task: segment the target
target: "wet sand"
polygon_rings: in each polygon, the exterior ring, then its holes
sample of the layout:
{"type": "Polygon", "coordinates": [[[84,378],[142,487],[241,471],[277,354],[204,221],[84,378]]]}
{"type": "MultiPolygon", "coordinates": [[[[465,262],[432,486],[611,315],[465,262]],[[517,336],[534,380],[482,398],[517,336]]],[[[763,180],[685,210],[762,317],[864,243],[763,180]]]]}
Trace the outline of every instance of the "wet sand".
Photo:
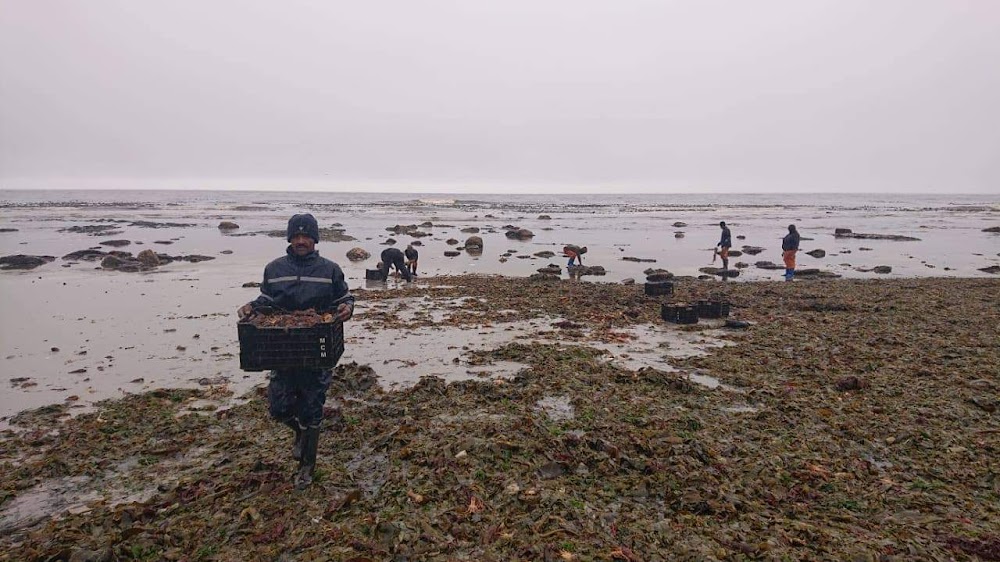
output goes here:
{"type": "Polygon", "coordinates": [[[327,420],[321,445],[319,482],[306,494],[291,491],[290,433],[267,419],[263,396],[253,391],[233,404],[234,384],[127,395],[71,419],[72,402],[19,416],[0,444],[3,460],[0,559],[133,557],[247,559],[292,556],[298,559],[523,559],[714,560],[751,558],[830,559],[992,559],[1000,550],[997,407],[1000,396],[1000,354],[996,279],[843,280],[785,284],[679,281],[675,301],[718,296],[733,302],[733,316],[751,323],[747,330],[724,330],[717,321],[682,327],[657,321],[661,297],[645,297],[637,286],[456,276],[389,291],[363,292],[365,337],[431,337],[438,329],[482,334],[483,346],[433,340],[443,356],[457,356],[466,382],[430,376],[388,392],[373,383],[385,368],[406,372],[409,367],[368,356],[361,366],[344,361],[330,398],[343,401],[343,423],[327,420]]]}

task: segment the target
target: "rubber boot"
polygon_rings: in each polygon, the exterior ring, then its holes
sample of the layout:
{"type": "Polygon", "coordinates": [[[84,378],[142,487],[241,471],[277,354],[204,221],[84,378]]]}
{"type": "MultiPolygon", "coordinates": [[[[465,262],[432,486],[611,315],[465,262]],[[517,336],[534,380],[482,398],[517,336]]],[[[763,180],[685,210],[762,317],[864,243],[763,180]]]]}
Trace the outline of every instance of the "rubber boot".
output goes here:
{"type": "Polygon", "coordinates": [[[315,470],[319,435],[319,427],[309,427],[303,430],[303,449],[298,472],[295,481],[296,489],[303,490],[312,484],[315,470]]]}
{"type": "Polygon", "coordinates": [[[794,270],[792,269],[786,269],[785,272],[785,280],[788,281],[792,281],[794,274],[794,270]]]}
{"type": "Polygon", "coordinates": [[[293,459],[298,461],[302,459],[303,437],[304,432],[295,419],[289,419],[282,422],[293,430],[295,434],[295,437],[292,452],[293,459]]]}

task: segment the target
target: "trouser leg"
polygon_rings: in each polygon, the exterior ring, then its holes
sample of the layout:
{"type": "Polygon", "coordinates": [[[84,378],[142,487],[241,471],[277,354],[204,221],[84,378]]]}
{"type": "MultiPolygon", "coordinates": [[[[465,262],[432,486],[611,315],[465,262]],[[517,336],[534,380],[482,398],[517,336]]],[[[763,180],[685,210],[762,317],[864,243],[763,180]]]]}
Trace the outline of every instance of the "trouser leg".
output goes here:
{"type": "Polygon", "coordinates": [[[296,414],[295,407],[297,395],[293,378],[290,373],[283,371],[271,371],[267,390],[269,414],[273,418],[284,423],[295,418],[296,414]]]}
{"type": "Polygon", "coordinates": [[[786,270],[785,276],[786,280],[790,280],[794,277],[795,263],[795,258],[796,250],[788,250],[783,252],[783,259],[786,270]]]}
{"type": "Polygon", "coordinates": [[[323,409],[326,399],[326,394],[332,382],[332,370],[325,370],[304,372],[299,385],[300,393],[295,409],[297,419],[302,427],[319,426],[323,418],[323,409]]]}
{"type": "Polygon", "coordinates": [[[294,441],[292,451],[292,456],[296,461],[302,458],[302,441],[303,433],[300,426],[296,409],[299,393],[294,375],[286,372],[272,371],[271,378],[268,388],[269,414],[276,420],[291,428],[294,433],[294,441]]]}

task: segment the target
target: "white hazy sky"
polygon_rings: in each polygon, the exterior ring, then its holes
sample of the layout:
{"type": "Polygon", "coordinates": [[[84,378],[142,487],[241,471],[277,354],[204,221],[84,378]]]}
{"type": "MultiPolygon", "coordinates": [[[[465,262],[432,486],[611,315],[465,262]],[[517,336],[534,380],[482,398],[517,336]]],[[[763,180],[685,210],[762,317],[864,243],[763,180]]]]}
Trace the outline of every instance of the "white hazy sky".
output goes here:
{"type": "Polygon", "coordinates": [[[791,191],[1000,193],[1000,1],[996,0],[647,0],[270,0],[0,0],[0,188],[238,188],[530,192],[760,192],[791,191]]]}

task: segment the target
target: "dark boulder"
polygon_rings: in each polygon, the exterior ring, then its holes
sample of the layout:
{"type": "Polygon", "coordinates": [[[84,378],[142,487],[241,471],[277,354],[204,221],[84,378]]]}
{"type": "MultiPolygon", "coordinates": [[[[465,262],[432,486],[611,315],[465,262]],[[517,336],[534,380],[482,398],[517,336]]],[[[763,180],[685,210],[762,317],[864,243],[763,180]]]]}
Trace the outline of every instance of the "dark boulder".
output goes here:
{"type": "Polygon", "coordinates": [[[36,256],[19,254],[8,256],[0,257],[0,269],[7,270],[30,270],[55,260],[55,256],[36,256]]]}
{"type": "Polygon", "coordinates": [[[136,258],[143,266],[150,267],[156,267],[161,263],[156,253],[153,250],[147,249],[139,253],[136,258]]]}
{"type": "Polygon", "coordinates": [[[131,244],[130,240],[119,239],[115,240],[108,240],[99,242],[99,244],[107,246],[116,247],[121,247],[126,246],[131,244]]]}
{"type": "Polygon", "coordinates": [[[754,264],[757,268],[761,269],[770,270],[780,270],[785,269],[783,265],[779,265],[774,263],[770,261],[759,261],[754,264]]]}
{"type": "Polygon", "coordinates": [[[712,267],[703,267],[698,270],[701,272],[709,275],[713,275],[723,277],[736,277],[740,275],[740,271],[736,269],[727,269],[712,267]]]}
{"type": "Polygon", "coordinates": [[[534,236],[533,232],[527,229],[523,228],[517,228],[506,231],[505,235],[508,239],[525,240],[532,238],[534,236]]]}
{"type": "Polygon", "coordinates": [[[87,249],[70,253],[62,257],[63,260],[70,260],[75,261],[80,260],[91,261],[95,261],[99,259],[103,259],[109,253],[99,250],[87,249]]]}
{"type": "Polygon", "coordinates": [[[360,247],[355,247],[347,252],[346,257],[351,261],[359,261],[368,259],[372,255],[367,251],[360,247]]]}

